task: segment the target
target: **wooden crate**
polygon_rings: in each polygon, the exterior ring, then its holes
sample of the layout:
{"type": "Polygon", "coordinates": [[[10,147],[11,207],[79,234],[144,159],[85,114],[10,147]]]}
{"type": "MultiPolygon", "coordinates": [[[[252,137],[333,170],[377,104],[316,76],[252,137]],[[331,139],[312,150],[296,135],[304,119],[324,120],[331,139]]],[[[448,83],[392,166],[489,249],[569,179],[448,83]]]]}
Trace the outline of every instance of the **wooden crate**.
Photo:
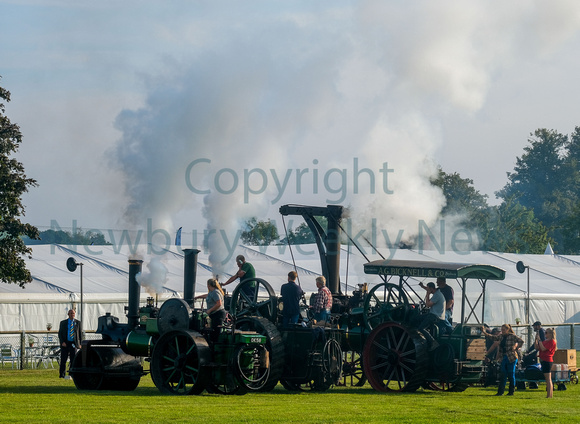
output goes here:
{"type": "Polygon", "coordinates": [[[474,339],[467,342],[467,346],[466,359],[469,360],[484,360],[486,351],[485,343],[485,339],[474,339]]]}
{"type": "Polygon", "coordinates": [[[553,359],[555,364],[567,364],[570,369],[576,369],[576,365],[577,361],[576,356],[576,350],[572,349],[557,349],[554,355],[553,359]]]}

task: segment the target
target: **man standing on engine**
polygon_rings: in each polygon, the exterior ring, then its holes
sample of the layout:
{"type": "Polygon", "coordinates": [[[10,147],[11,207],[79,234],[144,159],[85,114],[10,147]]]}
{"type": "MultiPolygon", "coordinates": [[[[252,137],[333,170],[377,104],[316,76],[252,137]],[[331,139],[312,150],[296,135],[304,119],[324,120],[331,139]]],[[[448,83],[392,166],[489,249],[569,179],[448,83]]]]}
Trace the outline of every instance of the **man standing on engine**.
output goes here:
{"type": "Polygon", "coordinates": [[[281,294],[283,305],[283,322],[282,320],[283,327],[288,327],[289,325],[298,323],[300,312],[300,300],[304,293],[300,286],[296,283],[297,275],[295,271],[288,272],[288,282],[282,285],[281,290],[281,294]]]}
{"type": "Polygon", "coordinates": [[[330,317],[332,305],[333,301],[331,292],[326,286],[326,281],[324,276],[320,276],[316,278],[316,284],[318,291],[315,302],[314,307],[314,318],[315,322],[323,321],[327,322],[330,317]]]}
{"type": "Polygon", "coordinates": [[[445,319],[449,324],[449,326],[452,326],[452,320],[454,301],[454,293],[453,288],[446,283],[446,278],[440,277],[436,279],[438,289],[440,290],[443,295],[445,299],[445,319]]]}
{"type": "MultiPolygon", "coordinates": [[[[236,263],[238,266],[238,271],[228,279],[225,283],[221,285],[222,288],[236,280],[238,277],[240,280],[240,284],[244,283],[246,280],[250,280],[255,279],[256,275],[255,270],[252,264],[246,261],[244,255],[238,255],[236,258],[236,263]]],[[[250,299],[254,299],[255,295],[256,295],[255,291],[256,283],[255,281],[251,281],[244,285],[244,294],[250,299]]]]}

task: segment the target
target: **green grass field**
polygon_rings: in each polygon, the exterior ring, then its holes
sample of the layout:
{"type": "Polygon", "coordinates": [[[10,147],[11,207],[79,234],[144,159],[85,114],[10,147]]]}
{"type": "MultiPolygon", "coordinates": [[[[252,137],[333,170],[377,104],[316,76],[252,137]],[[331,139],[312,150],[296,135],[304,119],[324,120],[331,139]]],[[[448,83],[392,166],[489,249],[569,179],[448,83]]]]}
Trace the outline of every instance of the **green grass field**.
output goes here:
{"type": "Polygon", "coordinates": [[[496,388],[469,387],[464,393],[437,392],[420,390],[414,393],[400,394],[384,394],[375,392],[368,384],[360,388],[336,387],[324,393],[291,393],[279,386],[271,393],[253,393],[242,396],[228,396],[204,394],[197,396],[178,397],[161,395],[153,385],[149,376],[143,377],[138,388],[132,392],[81,392],[76,389],[72,380],[59,379],[57,370],[5,370],[0,371],[0,423],[167,423],[171,422],[226,423],[242,422],[253,423],[349,423],[357,422],[372,423],[396,422],[401,423],[437,423],[454,422],[469,423],[536,422],[551,423],[580,421],[580,385],[568,384],[566,391],[555,391],[553,399],[545,399],[545,385],[541,384],[539,389],[518,391],[514,397],[495,397],[496,388]]]}

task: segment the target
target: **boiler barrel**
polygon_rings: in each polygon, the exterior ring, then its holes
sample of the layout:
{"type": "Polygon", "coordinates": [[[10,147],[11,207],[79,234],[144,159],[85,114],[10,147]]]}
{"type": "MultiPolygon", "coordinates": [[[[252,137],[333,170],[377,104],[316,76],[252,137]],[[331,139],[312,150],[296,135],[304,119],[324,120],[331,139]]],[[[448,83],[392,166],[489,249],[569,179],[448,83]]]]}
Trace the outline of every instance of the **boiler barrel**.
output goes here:
{"type": "Polygon", "coordinates": [[[125,342],[124,348],[123,350],[127,353],[134,356],[146,357],[150,357],[153,348],[152,337],[147,334],[143,333],[139,333],[135,331],[131,331],[127,336],[125,342]]]}

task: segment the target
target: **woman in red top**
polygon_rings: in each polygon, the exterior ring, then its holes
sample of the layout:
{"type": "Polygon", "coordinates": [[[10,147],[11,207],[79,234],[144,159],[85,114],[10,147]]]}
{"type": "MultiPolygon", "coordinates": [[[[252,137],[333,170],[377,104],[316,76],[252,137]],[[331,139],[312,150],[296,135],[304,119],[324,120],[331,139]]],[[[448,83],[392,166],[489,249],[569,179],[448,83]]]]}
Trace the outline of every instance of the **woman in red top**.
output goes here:
{"type": "Polygon", "coordinates": [[[557,348],[555,333],[554,328],[549,328],[545,330],[546,341],[541,341],[539,337],[539,333],[536,333],[535,347],[539,352],[539,357],[540,359],[542,372],[545,377],[547,388],[546,387],[547,394],[547,398],[553,398],[553,384],[551,378],[551,372],[553,361],[553,356],[557,348]]]}

